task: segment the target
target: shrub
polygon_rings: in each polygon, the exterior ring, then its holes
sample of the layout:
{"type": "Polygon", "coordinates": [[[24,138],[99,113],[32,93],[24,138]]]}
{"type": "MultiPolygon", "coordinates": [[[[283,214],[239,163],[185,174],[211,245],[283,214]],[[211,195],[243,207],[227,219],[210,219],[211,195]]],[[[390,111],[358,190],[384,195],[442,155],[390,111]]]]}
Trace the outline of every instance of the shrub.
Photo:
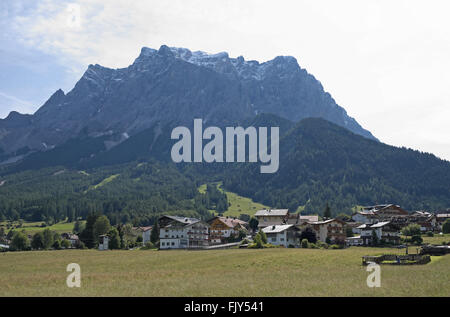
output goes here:
{"type": "Polygon", "coordinates": [[[411,242],[417,245],[421,245],[423,241],[422,237],[419,235],[414,235],[413,237],[412,235],[411,242]]]}
{"type": "Polygon", "coordinates": [[[241,241],[241,244],[249,244],[249,241],[246,239],[245,239],[241,241]]]}
{"type": "Polygon", "coordinates": [[[331,244],[329,248],[332,249],[341,249],[342,247],[336,244],[333,244],[332,246],[331,244]]]}
{"type": "Polygon", "coordinates": [[[144,247],[143,245],[141,249],[143,250],[147,250],[154,249],[155,247],[153,243],[152,242],[149,242],[145,243],[144,247]]]}
{"type": "Polygon", "coordinates": [[[30,243],[28,237],[22,232],[15,232],[13,238],[12,236],[11,245],[11,249],[20,251],[29,250],[30,248],[30,243]]]}
{"type": "Polygon", "coordinates": [[[450,233],[450,219],[448,219],[443,223],[442,227],[442,231],[444,234],[449,233],[450,233]]]}
{"type": "Polygon", "coordinates": [[[263,248],[263,244],[262,239],[260,233],[259,233],[255,235],[254,241],[256,245],[256,248],[263,248]]]}
{"type": "Polygon", "coordinates": [[[263,244],[267,244],[267,242],[268,242],[266,233],[264,231],[260,230],[259,233],[259,234],[261,238],[261,242],[262,240],[263,244]]]}
{"type": "Polygon", "coordinates": [[[420,226],[417,224],[409,224],[409,225],[403,228],[401,232],[402,232],[402,234],[406,236],[410,236],[421,235],[421,233],[420,226]]]}
{"type": "Polygon", "coordinates": [[[59,240],[55,240],[52,246],[53,246],[54,249],[57,250],[61,249],[61,244],[59,240]]]}
{"type": "Polygon", "coordinates": [[[434,236],[433,232],[429,231],[427,233],[428,238],[429,237],[433,237],[434,236]]]}
{"type": "Polygon", "coordinates": [[[301,242],[301,247],[304,248],[308,248],[308,244],[309,244],[307,239],[303,239],[301,242]]]}
{"type": "Polygon", "coordinates": [[[66,249],[67,249],[71,247],[71,244],[69,240],[65,239],[63,241],[62,239],[61,246],[64,247],[66,249]]]}

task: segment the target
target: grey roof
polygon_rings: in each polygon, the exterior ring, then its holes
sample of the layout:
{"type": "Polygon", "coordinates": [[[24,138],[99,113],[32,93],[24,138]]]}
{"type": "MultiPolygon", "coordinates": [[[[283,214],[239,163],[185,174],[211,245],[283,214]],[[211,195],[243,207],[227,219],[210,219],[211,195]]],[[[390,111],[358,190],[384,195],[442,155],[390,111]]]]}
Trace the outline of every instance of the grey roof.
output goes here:
{"type": "Polygon", "coordinates": [[[379,228],[384,226],[390,223],[389,221],[385,222],[379,222],[375,224],[371,225],[372,224],[364,224],[357,227],[357,229],[362,229],[375,228],[379,228]]]}
{"type": "Polygon", "coordinates": [[[385,222],[379,222],[371,226],[371,228],[377,228],[382,227],[390,223],[389,221],[385,222]]]}
{"type": "Polygon", "coordinates": [[[269,226],[262,229],[266,234],[269,233],[279,233],[284,231],[295,225],[289,224],[291,225],[279,225],[269,226]]]}
{"type": "Polygon", "coordinates": [[[255,216],[286,216],[288,213],[288,209],[270,209],[268,210],[260,210],[255,213],[255,216]]]}
{"type": "Polygon", "coordinates": [[[307,222],[310,224],[313,224],[318,225],[330,223],[335,221],[343,223],[344,221],[334,218],[331,219],[320,221],[307,222]]]}
{"type": "Polygon", "coordinates": [[[176,216],[172,216],[166,215],[166,217],[170,218],[178,222],[185,224],[191,224],[200,221],[199,219],[193,218],[184,217],[176,216]]]}

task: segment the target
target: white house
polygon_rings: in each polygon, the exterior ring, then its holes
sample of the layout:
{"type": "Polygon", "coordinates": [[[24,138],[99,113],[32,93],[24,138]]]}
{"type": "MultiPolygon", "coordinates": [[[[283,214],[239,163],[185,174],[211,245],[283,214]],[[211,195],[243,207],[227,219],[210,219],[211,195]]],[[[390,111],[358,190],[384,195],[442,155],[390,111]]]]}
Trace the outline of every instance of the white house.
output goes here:
{"type": "Polygon", "coordinates": [[[364,240],[360,237],[362,236],[356,236],[352,237],[349,237],[345,239],[346,245],[349,246],[360,246],[364,245],[364,240]]]}
{"type": "Polygon", "coordinates": [[[209,224],[194,218],[181,217],[175,216],[163,216],[158,220],[160,228],[160,249],[169,249],[192,248],[204,247],[209,245],[209,224]]]}
{"type": "Polygon", "coordinates": [[[364,245],[369,245],[373,244],[373,232],[375,232],[378,240],[388,242],[395,244],[399,242],[400,238],[400,234],[399,227],[393,224],[388,221],[384,222],[379,222],[375,224],[364,224],[358,227],[361,231],[361,236],[364,245]]]}
{"type": "Polygon", "coordinates": [[[150,226],[146,227],[140,227],[140,228],[142,231],[142,235],[143,245],[144,245],[149,242],[150,242],[150,239],[152,228],[153,227],[150,226]]]}
{"type": "Polygon", "coordinates": [[[330,219],[322,221],[308,222],[301,225],[298,227],[302,230],[309,227],[315,232],[317,240],[324,242],[326,242],[328,238],[332,243],[344,243],[346,237],[345,230],[346,223],[339,219],[330,219]]]}
{"type": "Polygon", "coordinates": [[[286,224],[288,221],[289,217],[289,213],[288,209],[271,209],[267,210],[260,210],[255,213],[255,218],[259,221],[258,228],[262,228],[275,225],[279,225],[286,224]]]}
{"type": "Polygon", "coordinates": [[[364,224],[369,223],[376,223],[378,220],[374,211],[370,210],[366,210],[368,211],[360,211],[353,213],[352,218],[352,220],[356,222],[356,223],[360,223],[364,224]]]}
{"type": "Polygon", "coordinates": [[[99,238],[99,250],[108,250],[109,246],[109,237],[106,235],[101,235],[99,238]]]}
{"type": "Polygon", "coordinates": [[[279,245],[287,247],[292,246],[299,246],[299,240],[296,233],[300,231],[296,226],[292,224],[287,225],[274,225],[263,228],[262,230],[267,236],[268,243],[275,245],[279,245]]]}

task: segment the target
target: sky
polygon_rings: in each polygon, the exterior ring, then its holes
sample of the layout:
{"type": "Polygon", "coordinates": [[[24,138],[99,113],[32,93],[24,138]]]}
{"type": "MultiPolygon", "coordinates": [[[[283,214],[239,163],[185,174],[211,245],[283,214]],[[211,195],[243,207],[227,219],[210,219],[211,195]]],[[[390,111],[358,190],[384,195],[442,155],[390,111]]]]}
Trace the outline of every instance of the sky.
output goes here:
{"type": "Polygon", "coordinates": [[[276,0],[174,0],[170,1],[134,0],[70,0],[1,0],[0,8],[0,118],[4,118],[13,110],[23,113],[34,113],[59,87],[68,93],[90,63],[113,68],[126,67],[134,61],[143,46],[157,49],[163,44],[214,53],[225,51],[232,57],[243,56],[247,60],[266,61],[280,55],[293,55],[302,67],[317,78],[340,106],[384,143],[430,152],[441,158],[450,160],[450,18],[450,2],[446,0],[298,0],[292,1],[276,0]]]}

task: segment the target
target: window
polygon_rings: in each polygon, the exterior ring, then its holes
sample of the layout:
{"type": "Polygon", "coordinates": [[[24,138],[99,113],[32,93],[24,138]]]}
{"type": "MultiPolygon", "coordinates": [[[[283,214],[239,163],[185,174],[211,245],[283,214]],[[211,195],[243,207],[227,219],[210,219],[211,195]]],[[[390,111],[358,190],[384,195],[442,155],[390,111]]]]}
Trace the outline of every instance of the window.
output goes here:
{"type": "Polygon", "coordinates": [[[174,242],[171,243],[173,247],[175,244],[174,242]]]}
{"type": "Polygon", "coordinates": [[[165,246],[165,242],[160,243],[163,245],[161,246],[165,246]]]}

